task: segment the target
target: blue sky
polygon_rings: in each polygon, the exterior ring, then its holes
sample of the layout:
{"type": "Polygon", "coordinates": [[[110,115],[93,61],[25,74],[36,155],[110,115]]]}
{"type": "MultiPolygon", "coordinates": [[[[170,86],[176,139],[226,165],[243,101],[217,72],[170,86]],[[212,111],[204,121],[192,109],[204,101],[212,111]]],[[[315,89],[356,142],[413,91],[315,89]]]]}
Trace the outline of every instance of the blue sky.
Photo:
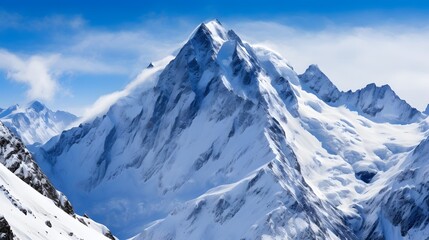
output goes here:
{"type": "Polygon", "coordinates": [[[273,0],[257,1],[123,1],[102,1],[39,1],[7,1],[0,2],[0,108],[17,103],[22,104],[34,99],[42,100],[55,109],[63,109],[80,114],[101,96],[120,89],[130,82],[149,62],[158,60],[178,49],[193,29],[201,22],[217,18],[228,28],[232,28],[245,40],[255,44],[267,45],[287,58],[298,72],[303,72],[308,64],[317,63],[342,90],[356,89],[372,82],[379,84],[389,83],[398,94],[421,110],[429,100],[424,91],[429,88],[429,64],[424,53],[428,53],[429,1],[348,1],[345,5],[344,1],[277,1],[273,0]]]}

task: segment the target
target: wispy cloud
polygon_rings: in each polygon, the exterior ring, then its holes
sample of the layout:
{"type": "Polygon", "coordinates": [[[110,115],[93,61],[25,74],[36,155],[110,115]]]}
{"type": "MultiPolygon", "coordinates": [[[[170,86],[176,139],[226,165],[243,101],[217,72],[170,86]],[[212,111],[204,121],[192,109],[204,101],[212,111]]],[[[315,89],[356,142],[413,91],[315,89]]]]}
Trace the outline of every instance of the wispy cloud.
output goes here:
{"type": "Polygon", "coordinates": [[[9,79],[27,84],[29,87],[27,94],[30,99],[51,100],[58,88],[57,81],[53,77],[49,69],[54,59],[50,57],[32,56],[25,58],[21,58],[14,54],[0,49],[0,69],[5,70],[9,79]]]}
{"type": "Polygon", "coordinates": [[[28,18],[21,15],[17,13],[11,12],[0,11],[0,30],[9,29],[29,31],[42,31],[50,30],[48,31],[59,30],[76,30],[85,26],[86,20],[85,22],[84,18],[78,15],[71,16],[59,15],[61,14],[54,15],[50,15],[38,18],[28,18]]]}
{"type": "MultiPolygon", "coordinates": [[[[108,74],[122,73],[125,71],[119,67],[111,66],[105,64],[101,62],[78,57],[71,57],[63,56],[60,54],[52,54],[21,56],[3,49],[0,49],[0,71],[6,72],[8,79],[25,84],[28,86],[27,96],[29,100],[39,99],[40,100],[49,101],[53,99],[58,91],[62,89],[57,79],[64,73],[73,72],[95,74],[105,73],[108,74]]],[[[63,89],[66,94],[68,90],[63,89]]]]}
{"type": "MultiPolygon", "coordinates": [[[[27,96],[29,100],[37,99],[48,101],[56,98],[58,92],[62,92],[62,96],[77,97],[82,86],[73,85],[73,76],[83,76],[90,81],[90,75],[106,75],[106,81],[110,81],[109,74],[123,75],[115,81],[123,81],[115,85],[122,86],[128,80],[134,79],[149,62],[168,56],[180,46],[187,31],[182,31],[177,27],[161,28],[162,24],[158,21],[153,21],[122,27],[118,29],[99,29],[86,25],[86,20],[80,17],[68,17],[60,15],[29,19],[13,13],[0,12],[0,19],[7,20],[4,26],[0,22],[0,31],[6,27],[21,30],[48,30],[39,32],[48,34],[51,42],[37,42],[38,47],[24,53],[24,54],[1,48],[0,71],[7,72],[8,79],[28,85],[27,96]],[[67,85],[73,89],[66,89],[61,79],[67,74],[67,85]],[[72,31],[64,31],[61,26],[72,31]]],[[[76,106],[71,106],[66,108],[76,110],[76,106]]],[[[77,114],[83,114],[83,109],[81,109],[77,114]]]]}
{"type": "Polygon", "coordinates": [[[167,29],[160,31],[150,31],[142,27],[135,27],[128,29],[107,31],[95,30],[92,29],[83,31],[75,36],[72,43],[64,50],[67,53],[84,57],[99,59],[104,62],[108,63],[112,66],[116,66],[127,70],[130,75],[137,75],[145,65],[155,60],[163,58],[169,55],[177,49],[183,41],[183,37],[176,32],[168,36],[160,37],[163,33],[173,29],[167,29]]]}
{"type": "Polygon", "coordinates": [[[339,88],[343,90],[363,88],[368,83],[374,82],[378,84],[388,84],[403,98],[418,108],[423,109],[429,102],[429,97],[426,93],[429,88],[429,62],[426,55],[429,51],[429,28],[416,28],[394,24],[389,24],[361,27],[344,27],[332,25],[320,30],[308,30],[296,28],[274,22],[252,21],[233,23],[233,28],[237,29],[244,39],[252,43],[266,45],[280,53],[294,66],[297,72],[303,72],[309,64],[317,64],[339,88]]]}

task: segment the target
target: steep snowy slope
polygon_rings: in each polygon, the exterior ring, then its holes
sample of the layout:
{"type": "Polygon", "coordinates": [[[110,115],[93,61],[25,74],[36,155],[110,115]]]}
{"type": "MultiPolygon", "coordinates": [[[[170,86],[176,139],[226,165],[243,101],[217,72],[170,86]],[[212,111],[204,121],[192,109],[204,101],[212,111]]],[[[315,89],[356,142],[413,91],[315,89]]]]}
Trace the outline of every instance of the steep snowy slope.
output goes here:
{"type": "Polygon", "coordinates": [[[24,108],[17,105],[12,106],[7,109],[0,111],[0,121],[1,121],[18,136],[19,136],[26,145],[29,145],[37,143],[44,143],[54,136],[60,134],[63,130],[78,118],[72,114],[62,111],[58,111],[54,112],[38,101],[33,101],[24,108]]]}
{"type": "MultiPolygon", "coordinates": [[[[0,239],[19,239],[23,240],[38,239],[50,239],[54,240],[63,239],[86,239],[90,240],[101,239],[109,239],[100,233],[86,226],[76,219],[59,208],[55,206],[51,200],[43,196],[29,186],[11,172],[4,166],[0,164],[0,239]]],[[[101,228],[100,224],[94,228],[101,228]]],[[[90,224],[97,224],[94,221],[90,224]]]]}
{"type": "Polygon", "coordinates": [[[74,213],[71,204],[63,194],[55,189],[34,161],[31,155],[22,142],[17,138],[0,122],[0,163],[3,165],[25,182],[35,189],[41,194],[51,199],[59,207],[67,213],[72,214],[74,213]]]}
{"type": "Polygon", "coordinates": [[[426,239],[429,235],[429,165],[427,161],[429,154],[429,138],[425,138],[417,147],[407,154],[403,161],[399,164],[395,170],[390,172],[385,184],[371,190],[377,192],[375,197],[364,202],[363,209],[366,213],[368,219],[365,223],[362,233],[362,237],[373,239],[380,239],[383,237],[387,239],[399,238],[408,239],[426,239]]]}
{"type": "MultiPolygon", "coordinates": [[[[372,189],[384,188],[412,149],[428,135],[428,126],[424,115],[412,108],[387,87],[378,88],[371,85],[357,92],[340,92],[317,67],[311,66],[305,74],[298,76],[283,58],[267,49],[254,47],[244,42],[232,31],[227,31],[217,20],[199,26],[173,60],[165,66],[157,65],[144,70],[145,75],[157,79],[153,88],[143,90],[136,88],[113,104],[105,115],[62,133],[59,138],[47,143],[37,154],[42,167],[59,187],[70,197],[77,210],[90,209],[89,213],[114,229],[122,237],[141,232],[135,239],[276,239],[359,239],[370,223],[366,216],[379,210],[364,211],[367,202],[379,196],[372,189]]],[[[376,222],[379,215],[373,214],[376,222]]]]}
{"type": "MultiPolygon", "coordinates": [[[[370,220],[366,219],[367,213],[366,200],[371,199],[374,206],[372,212],[379,212],[380,201],[374,201],[379,195],[379,190],[396,179],[391,179],[391,174],[398,172],[398,166],[402,166],[405,157],[427,134],[427,122],[399,125],[375,123],[345,108],[333,108],[309,93],[296,89],[300,97],[297,98],[299,107],[299,118],[289,118],[284,129],[286,136],[293,140],[287,143],[295,152],[301,168],[300,172],[306,181],[320,199],[330,202],[344,218],[350,230],[356,233],[358,239],[364,239],[368,234],[375,221],[380,221],[378,214],[370,220]]],[[[231,192],[223,191],[213,196],[212,192],[219,192],[215,190],[210,190],[205,194],[172,211],[166,218],[153,224],[135,239],[155,239],[161,237],[182,239],[200,234],[193,230],[199,228],[216,229],[214,235],[226,232],[225,239],[237,239],[229,234],[238,232],[237,228],[233,227],[228,231],[228,226],[235,226],[242,223],[245,219],[261,219],[252,214],[257,210],[271,205],[268,201],[259,200],[260,205],[256,204],[242,210],[238,222],[230,222],[225,226],[216,221],[220,205],[215,203],[204,205],[199,219],[192,221],[188,218],[200,201],[206,202],[207,195],[222,203],[225,198],[230,199],[231,192]]],[[[253,222],[251,234],[245,235],[247,239],[252,239],[256,236],[260,236],[261,232],[254,232],[254,228],[260,229],[265,224],[257,222],[253,222]]],[[[267,221],[277,223],[290,218],[286,215],[282,215],[275,220],[271,219],[267,221]]],[[[299,239],[285,229],[280,236],[299,239]]],[[[406,224],[413,216],[412,210],[410,216],[402,221],[397,220],[396,224],[406,224]]],[[[392,239],[388,231],[381,234],[388,239],[392,239]]],[[[403,207],[401,214],[408,213],[408,207],[403,207]]],[[[245,200],[254,198],[249,194],[245,194],[245,200]]],[[[420,239],[415,236],[426,236],[424,231],[422,235],[415,234],[413,239],[420,239]]],[[[277,235],[270,231],[265,237],[277,235]]],[[[351,239],[346,236],[340,236],[341,239],[351,239]]],[[[397,206],[403,205],[400,201],[396,201],[397,206]]],[[[221,189],[231,189],[228,185],[221,189]]],[[[395,203],[395,196],[390,201],[395,203]]],[[[270,183],[262,186],[272,186],[270,183]]],[[[233,204],[227,203],[228,208],[233,204]]],[[[278,229],[276,225],[271,229],[278,229]]],[[[402,235],[396,234],[393,238],[402,235]]],[[[196,239],[203,237],[197,235],[196,239]]],[[[282,199],[290,199],[283,196],[282,199]]]]}
{"type": "MultiPolygon", "coordinates": [[[[10,181],[19,181],[19,179],[34,189],[42,195],[48,198],[58,207],[71,216],[77,221],[111,239],[115,239],[108,228],[94,221],[86,216],[82,217],[74,213],[72,206],[64,194],[55,189],[33,159],[31,155],[22,142],[17,138],[0,122],[0,165],[4,166],[18,178],[10,181]]],[[[3,184],[2,189],[14,206],[19,206],[19,200],[12,195],[11,192],[20,191],[26,191],[25,188],[14,189],[13,186],[8,188],[7,189],[3,184]]],[[[16,226],[18,231],[24,231],[27,227],[23,225],[16,226]]],[[[2,205],[0,213],[6,211],[7,207],[6,205],[2,205]]],[[[5,226],[8,225],[7,220],[5,220],[3,215],[5,226]]],[[[26,209],[19,209],[25,214],[26,209]]],[[[58,239],[54,237],[49,237],[49,239],[58,239]]],[[[30,195],[25,195],[25,197],[31,197],[31,193],[30,195]]],[[[36,201],[39,204],[44,204],[44,202],[41,203],[36,201]]],[[[48,210],[52,213],[49,206],[48,210]]],[[[7,185],[10,185],[8,180],[7,185]]],[[[71,230],[73,228],[69,226],[71,230]]]]}
{"type": "Polygon", "coordinates": [[[18,139],[0,122],[0,188],[3,201],[0,205],[0,233],[1,239],[9,238],[14,235],[18,239],[59,239],[62,234],[61,239],[69,238],[73,239],[85,237],[84,239],[103,239],[102,235],[112,239],[114,238],[106,227],[86,217],[82,217],[74,214],[72,205],[63,194],[55,189],[33,160],[31,155],[25,147],[23,143],[18,139]],[[53,221],[60,224],[53,226],[53,221]],[[52,230],[42,230],[46,228],[52,228],[52,230]],[[86,225],[85,228],[80,227],[86,225]]]}

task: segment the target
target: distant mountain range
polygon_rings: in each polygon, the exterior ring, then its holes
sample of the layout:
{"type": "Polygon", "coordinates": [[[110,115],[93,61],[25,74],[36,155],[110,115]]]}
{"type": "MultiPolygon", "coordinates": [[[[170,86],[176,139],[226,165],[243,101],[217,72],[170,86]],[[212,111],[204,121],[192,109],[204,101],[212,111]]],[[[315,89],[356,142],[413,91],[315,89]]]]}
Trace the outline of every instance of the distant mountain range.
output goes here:
{"type": "Polygon", "coordinates": [[[4,123],[9,129],[21,138],[26,145],[39,144],[43,144],[53,137],[59,134],[64,130],[72,123],[77,120],[76,116],[70,113],[62,111],[52,111],[39,101],[34,101],[23,107],[16,105],[12,106],[6,109],[0,109],[0,121],[4,123]]]}

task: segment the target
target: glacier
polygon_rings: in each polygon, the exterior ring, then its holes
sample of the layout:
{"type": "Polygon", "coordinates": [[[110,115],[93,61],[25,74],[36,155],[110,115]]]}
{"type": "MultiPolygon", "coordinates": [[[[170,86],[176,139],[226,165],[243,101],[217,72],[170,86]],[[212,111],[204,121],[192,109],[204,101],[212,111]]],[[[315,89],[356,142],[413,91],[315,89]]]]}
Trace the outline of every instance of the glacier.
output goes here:
{"type": "Polygon", "coordinates": [[[340,91],[316,65],[312,65],[302,74],[297,74],[285,59],[271,50],[245,42],[232,30],[226,30],[218,20],[198,25],[172,61],[153,63],[141,73],[157,80],[149,87],[142,81],[122,91],[107,111],[62,133],[35,150],[35,156],[40,166],[58,188],[67,195],[78,212],[86,211],[96,220],[104,223],[121,238],[144,239],[417,239],[428,234],[429,224],[427,175],[428,169],[425,159],[429,150],[428,145],[429,127],[426,113],[420,112],[396,95],[390,87],[371,84],[357,91],[340,91]]]}

